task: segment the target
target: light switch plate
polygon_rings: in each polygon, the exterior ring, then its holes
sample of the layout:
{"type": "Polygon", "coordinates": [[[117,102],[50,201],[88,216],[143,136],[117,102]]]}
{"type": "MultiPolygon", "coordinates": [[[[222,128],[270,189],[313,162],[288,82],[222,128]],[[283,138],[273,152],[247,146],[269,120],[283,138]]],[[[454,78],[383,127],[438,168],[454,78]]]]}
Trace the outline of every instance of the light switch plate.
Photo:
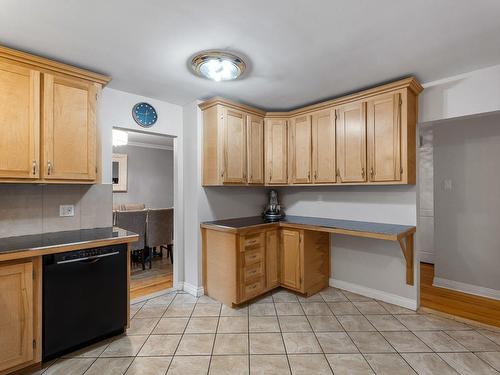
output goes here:
{"type": "Polygon", "coordinates": [[[447,191],[451,191],[452,189],[452,180],[450,179],[445,179],[444,182],[444,190],[447,191]]]}
{"type": "Polygon", "coordinates": [[[74,216],[74,205],[60,205],[59,208],[59,216],[62,217],[70,217],[74,216]]]}

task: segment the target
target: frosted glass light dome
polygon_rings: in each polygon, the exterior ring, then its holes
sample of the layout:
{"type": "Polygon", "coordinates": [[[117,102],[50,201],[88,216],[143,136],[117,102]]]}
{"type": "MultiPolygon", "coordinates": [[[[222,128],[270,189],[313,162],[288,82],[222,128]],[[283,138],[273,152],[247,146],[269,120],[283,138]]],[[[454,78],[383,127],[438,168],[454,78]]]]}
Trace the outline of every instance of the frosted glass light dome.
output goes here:
{"type": "Polygon", "coordinates": [[[199,54],[192,59],[191,67],[195,73],[199,75],[214,81],[224,81],[237,79],[245,70],[246,66],[243,60],[234,54],[218,51],[206,51],[199,54]]]}

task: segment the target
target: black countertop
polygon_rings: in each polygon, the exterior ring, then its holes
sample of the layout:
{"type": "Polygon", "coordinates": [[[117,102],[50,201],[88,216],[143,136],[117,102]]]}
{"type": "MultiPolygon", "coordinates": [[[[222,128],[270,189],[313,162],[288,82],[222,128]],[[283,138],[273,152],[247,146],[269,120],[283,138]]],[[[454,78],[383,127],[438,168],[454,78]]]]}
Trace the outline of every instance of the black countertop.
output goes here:
{"type": "Polygon", "coordinates": [[[93,242],[112,240],[118,240],[123,239],[123,242],[129,242],[130,238],[136,236],[135,233],[116,227],[99,228],[66,231],[20,236],[0,238],[0,255],[8,253],[24,251],[30,251],[47,249],[55,247],[88,244],[90,248],[93,242]]]}
{"type": "MultiPolygon", "coordinates": [[[[339,229],[353,231],[367,232],[394,236],[411,230],[415,228],[414,226],[358,221],[334,219],[314,217],[296,216],[287,216],[283,219],[279,221],[283,223],[306,225],[334,229],[339,229]]],[[[211,221],[203,223],[205,225],[229,228],[234,229],[241,229],[247,227],[257,226],[272,223],[259,216],[247,217],[211,221]]]]}

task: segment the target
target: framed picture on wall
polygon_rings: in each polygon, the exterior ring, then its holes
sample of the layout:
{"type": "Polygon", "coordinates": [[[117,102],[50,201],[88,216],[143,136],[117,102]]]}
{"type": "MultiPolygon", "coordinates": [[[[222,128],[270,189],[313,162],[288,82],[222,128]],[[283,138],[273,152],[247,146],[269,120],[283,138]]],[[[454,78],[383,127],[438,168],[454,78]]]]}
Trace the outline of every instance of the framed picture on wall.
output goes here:
{"type": "Polygon", "coordinates": [[[112,174],[113,192],[127,192],[127,154],[113,154],[112,159],[112,174]]]}

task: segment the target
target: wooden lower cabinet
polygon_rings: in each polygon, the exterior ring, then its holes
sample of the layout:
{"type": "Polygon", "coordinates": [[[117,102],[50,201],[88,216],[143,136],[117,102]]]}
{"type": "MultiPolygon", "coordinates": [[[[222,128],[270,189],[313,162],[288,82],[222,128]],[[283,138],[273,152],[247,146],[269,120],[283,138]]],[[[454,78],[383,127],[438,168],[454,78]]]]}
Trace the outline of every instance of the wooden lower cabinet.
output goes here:
{"type": "Polygon", "coordinates": [[[268,289],[280,286],[280,258],[279,254],[280,250],[280,245],[279,230],[272,230],[266,232],[266,265],[265,263],[266,271],[266,285],[268,289]]]}
{"type": "Polygon", "coordinates": [[[39,346],[40,331],[39,310],[38,306],[40,289],[37,269],[40,265],[39,260],[31,261],[0,263],[0,333],[0,374],[5,374],[41,361],[39,346]]]}
{"type": "Polygon", "coordinates": [[[284,228],[281,231],[281,286],[288,288],[309,296],[318,292],[328,286],[330,274],[330,238],[328,233],[284,228]]]}
{"type": "Polygon", "coordinates": [[[296,290],[300,290],[302,283],[302,271],[303,261],[300,256],[303,254],[302,239],[303,235],[302,231],[289,229],[281,229],[281,252],[282,256],[281,263],[281,284],[286,287],[296,290]]]}
{"type": "Polygon", "coordinates": [[[203,252],[203,273],[205,294],[230,306],[240,304],[259,296],[270,290],[280,286],[293,290],[308,296],[315,293],[328,286],[330,274],[330,242],[328,233],[282,228],[270,228],[246,232],[242,234],[202,228],[203,252]]]}

